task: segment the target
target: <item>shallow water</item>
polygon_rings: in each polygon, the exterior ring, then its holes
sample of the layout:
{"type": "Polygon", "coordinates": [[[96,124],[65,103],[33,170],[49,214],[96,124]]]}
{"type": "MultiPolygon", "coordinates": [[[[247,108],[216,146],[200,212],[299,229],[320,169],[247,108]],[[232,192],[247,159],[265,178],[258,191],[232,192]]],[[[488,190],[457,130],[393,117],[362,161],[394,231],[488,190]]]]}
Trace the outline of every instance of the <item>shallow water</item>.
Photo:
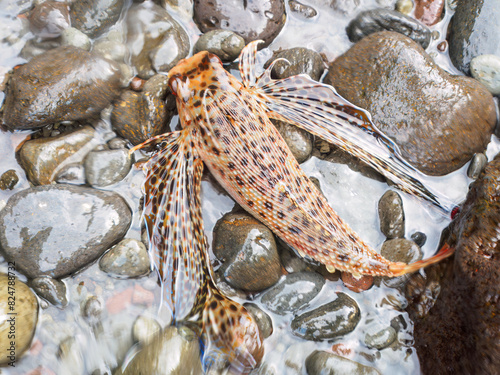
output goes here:
{"type": "MultiPolygon", "coordinates": [[[[70,303],[65,309],[61,310],[42,301],[39,321],[32,349],[18,362],[15,369],[1,369],[4,374],[23,374],[40,366],[59,374],[88,374],[97,369],[105,370],[117,366],[132,345],[131,326],[137,316],[146,314],[156,317],[165,326],[170,320],[165,311],[158,312],[159,290],[154,273],[140,279],[122,280],[109,277],[94,264],[76,275],[65,279],[70,303]],[[106,306],[99,324],[91,324],[81,316],[82,305],[90,295],[97,296],[106,306]],[[69,337],[75,338],[76,348],[72,362],[60,360],[58,356],[59,343],[69,337]],[[122,302],[129,297],[131,302],[127,305],[122,302]],[[121,296],[120,300],[110,298],[117,295],[121,296]],[[82,372],[75,369],[75,362],[82,372]]],[[[404,309],[407,303],[405,297],[397,290],[384,285],[359,293],[350,292],[340,281],[327,281],[320,294],[310,302],[309,308],[314,308],[335,299],[335,292],[343,291],[356,300],[361,310],[361,321],[353,332],[330,342],[312,342],[303,340],[292,335],[289,327],[291,315],[280,316],[269,312],[273,320],[274,334],[264,341],[266,363],[282,374],[306,374],[304,363],[306,357],[314,349],[327,349],[340,342],[351,350],[353,360],[376,368],[384,374],[420,374],[418,359],[412,344],[413,325],[404,309]],[[375,326],[387,327],[396,316],[401,316],[407,326],[398,333],[398,346],[381,350],[367,348],[363,342],[366,331],[375,326]]],[[[368,244],[379,250],[385,239],[379,229],[377,206],[379,199],[390,186],[365,177],[343,165],[331,163],[312,158],[302,165],[308,175],[318,178],[324,193],[332,206],[368,244]]],[[[330,60],[346,51],[351,45],[344,31],[347,24],[353,16],[341,16],[331,11],[325,1],[314,3],[319,16],[313,20],[307,20],[287,9],[288,16],[286,26],[268,49],[261,52],[263,56],[269,55],[269,50],[299,46],[310,48],[322,53],[330,60]]],[[[33,37],[16,15],[27,7],[23,1],[0,0],[0,51],[0,76],[17,64],[25,62],[18,55],[25,41],[33,37]]],[[[433,207],[400,192],[403,199],[406,221],[406,238],[416,231],[424,232],[428,239],[423,247],[424,257],[428,257],[436,251],[442,229],[448,225],[449,219],[443,216],[433,207]]],[[[214,183],[212,179],[205,176],[202,185],[203,216],[208,243],[212,242],[212,229],[219,218],[234,207],[234,201],[214,183]]],[[[0,191],[0,209],[12,194],[30,186],[15,157],[15,149],[31,132],[20,132],[0,132],[0,174],[9,169],[15,169],[20,179],[13,191],[0,191]]],[[[140,218],[138,210],[143,176],[141,169],[133,168],[127,177],[119,183],[105,188],[116,192],[124,197],[134,213],[132,225],[125,238],[140,239],[140,218]]],[[[446,177],[429,179],[431,184],[457,202],[464,198],[469,182],[466,166],[446,177]]],[[[446,53],[437,52],[436,46],[443,38],[452,13],[448,8],[445,18],[432,28],[440,33],[427,50],[441,67],[452,73],[457,73],[446,53]]],[[[189,2],[181,2],[181,6],[168,9],[186,29],[193,45],[200,33],[190,18],[189,2]]],[[[366,0],[361,2],[360,11],[384,5],[393,5],[395,1],[366,0]]],[[[494,135],[487,154],[490,159],[500,150],[500,144],[494,135]]],[[[120,22],[112,29],[120,31],[124,25],[120,22]]],[[[0,271],[6,271],[6,264],[1,260],[0,271]]],[[[260,304],[258,295],[253,302],[260,304]]]]}

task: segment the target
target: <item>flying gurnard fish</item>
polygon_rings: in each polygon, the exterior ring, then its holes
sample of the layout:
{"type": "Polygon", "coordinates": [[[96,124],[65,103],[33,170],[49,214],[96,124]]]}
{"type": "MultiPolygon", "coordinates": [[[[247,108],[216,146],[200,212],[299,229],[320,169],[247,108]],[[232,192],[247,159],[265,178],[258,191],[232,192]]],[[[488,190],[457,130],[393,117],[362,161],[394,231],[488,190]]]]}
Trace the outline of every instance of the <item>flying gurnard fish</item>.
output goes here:
{"type": "Polygon", "coordinates": [[[161,147],[144,166],[146,177],[144,215],[150,243],[150,254],[163,288],[163,299],[171,311],[174,321],[189,324],[196,329],[206,346],[205,357],[214,360],[221,356],[226,357],[237,372],[247,372],[259,362],[263,353],[262,343],[256,323],[244,308],[221,294],[212,280],[208,250],[201,217],[200,184],[204,164],[234,200],[298,252],[324,264],[331,273],[336,269],[354,274],[392,277],[415,271],[451,255],[453,250],[446,245],[433,257],[410,264],[388,261],[362,241],[336,213],[302,170],[269,118],[291,123],[345,150],[379,171],[404,191],[427,200],[444,211],[450,210],[449,204],[425,187],[419,180],[423,175],[403,159],[396,144],[380,132],[371,121],[369,114],[340,97],[333,87],[316,82],[305,74],[278,80],[271,79],[272,65],[259,76],[255,72],[258,40],[244,47],[239,59],[239,67],[243,83],[227,72],[218,57],[208,52],[202,52],[181,61],[168,74],[170,87],[176,98],[182,130],[156,136],[131,150],[161,142],[161,147]]]}

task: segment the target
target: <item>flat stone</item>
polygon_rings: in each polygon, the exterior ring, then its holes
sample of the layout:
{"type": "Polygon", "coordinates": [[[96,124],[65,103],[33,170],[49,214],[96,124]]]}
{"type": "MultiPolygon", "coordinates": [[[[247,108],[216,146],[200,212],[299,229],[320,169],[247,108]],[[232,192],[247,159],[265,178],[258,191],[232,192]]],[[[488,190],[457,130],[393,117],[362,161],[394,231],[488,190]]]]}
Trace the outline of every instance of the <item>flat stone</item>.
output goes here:
{"type": "Polygon", "coordinates": [[[34,279],[30,283],[30,285],[37,294],[49,302],[53,305],[57,307],[65,307],[68,303],[66,292],[66,287],[64,282],[48,277],[39,277],[34,279]]]}
{"type": "Polygon", "coordinates": [[[444,9],[445,0],[415,0],[415,18],[421,22],[425,25],[430,26],[434,25],[441,20],[441,16],[444,9]]]}
{"type": "Polygon", "coordinates": [[[17,270],[30,278],[34,278],[45,275],[55,278],[64,277],[81,269],[100,256],[104,251],[123,238],[131,223],[131,211],[122,197],[115,193],[70,185],[49,185],[22,190],[11,197],[0,214],[0,246],[7,259],[16,262],[17,270]]]}
{"type": "Polygon", "coordinates": [[[470,68],[472,76],[480,82],[489,90],[492,95],[500,95],[500,56],[493,55],[489,54],[480,55],[472,59],[470,63],[470,68]]]}
{"type": "Polygon", "coordinates": [[[382,375],[379,371],[372,367],[363,365],[359,363],[335,354],[323,351],[315,351],[307,357],[306,362],[307,375],[382,375]]]}
{"type": "Polygon", "coordinates": [[[116,63],[78,48],[69,45],[52,49],[35,57],[14,71],[8,86],[4,107],[4,124],[11,129],[31,129],[62,121],[87,119],[98,115],[119,94],[121,75],[119,68],[116,63]]]}
{"type": "Polygon", "coordinates": [[[239,55],[241,51],[245,46],[245,42],[243,38],[230,30],[213,30],[206,33],[202,34],[196,43],[193,48],[193,54],[202,51],[207,51],[216,55],[223,61],[228,62],[234,61],[239,55]]]}
{"type": "Polygon", "coordinates": [[[94,38],[102,34],[118,21],[125,1],[123,0],[79,0],[71,3],[71,7],[70,14],[73,27],[77,28],[90,37],[94,38]]]}
{"type": "Polygon", "coordinates": [[[99,266],[101,270],[115,277],[137,277],[145,275],[150,272],[150,259],[146,247],[142,242],[132,239],[124,239],[114,246],[106,253],[102,256],[99,262],[99,266]]]}
{"type": "Polygon", "coordinates": [[[380,228],[383,234],[389,239],[396,238],[400,238],[404,237],[405,231],[405,219],[402,200],[400,195],[396,191],[389,190],[380,198],[378,205],[378,211],[380,222],[380,228]]]}
{"type": "Polygon", "coordinates": [[[365,37],[332,63],[325,81],[335,87],[341,96],[370,112],[375,125],[398,144],[404,158],[414,166],[428,175],[442,175],[447,174],[461,167],[476,153],[485,150],[496,123],[495,105],[491,94],[478,82],[467,77],[450,75],[437,66],[419,45],[410,39],[400,34],[391,32],[380,32],[365,37]]]}
{"type": "Polygon", "coordinates": [[[117,149],[113,150],[91,151],[86,157],[84,163],[86,179],[90,186],[102,187],[114,184],[124,179],[130,171],[133,160],[126,149],[117,149]]]}

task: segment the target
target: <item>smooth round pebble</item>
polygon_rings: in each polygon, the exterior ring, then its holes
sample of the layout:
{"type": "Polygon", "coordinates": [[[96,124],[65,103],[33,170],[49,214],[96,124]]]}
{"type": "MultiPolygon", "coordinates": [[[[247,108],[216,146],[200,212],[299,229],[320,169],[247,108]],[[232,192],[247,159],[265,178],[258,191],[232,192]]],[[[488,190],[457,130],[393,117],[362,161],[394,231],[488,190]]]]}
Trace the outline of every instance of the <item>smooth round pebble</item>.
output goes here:
{"type": "Polygon", "coordinates": [[[61,168],[59,172],[57,173],[55,178],[55,182],[60,183],[66,183],[76,185],[84,185],[86,182],[84,165],[75,163],[73,164],[68,164],[61,168]]]}
{"type": "Polygon", "coordinates": [[[312,152],[313,146],[313,136],[306,131],[293,125],[284,122],[278,121],[273,121],[278,131],[285,141],[293,155],[296,159],[299,164],[307,161],[310,157],[312,152]]]}
{"type": "Polygon", "coordinates": [[[16,171],[12,169],[10,169],[3,173],[0,177],[0,189],[3,190],[12,190],[18,182],[19,181],[19,177],[17,175],[16,171]]]}
{"type": "Polygon", "coordinates": [[[223,30],[219,29],[217,30],[213,30],[203,34],[201,36],[195,44],[193,48],[193,54],[202,51],[207,51],[216,55],[224,62],[230,62],[236,59],[245,45],[245,42],[243,38],[230,30],[223,30]]]}
{"type": "Polygon", "coordinates": [[[412,0],[398,0],[396,4],[396,10],[407,16],[410,15],[411,11],[413,10],[414,4],[412,0]]]}
{"type": "Polygon", "coordinates": [[[416,231],[418,232],[414,232],[410,237],[410,239],[414,242],[420,247],[421,247],[426,243],[427,237],[424,233],[420,232],[416,231]]]}
{"type": "Polygon", "coordinates": [[[152,338],[156,336],[161,329],[161,327],[157,320],[140,314],[134,322],[132,329],[133,340],[144,344],[149,342],[152,338]]]}
{"type": "Polygon", "coordinates": [[[106,253],[101,258],[99,262],[100,269],[112,276],[121,278],[126,277],[140,277],[150,272],[150,259],[145,245],[140,241],[133,239],[124,239],[114,246],[106,253]]]}
{"type": "Polygon", "coordinates": [[[395,341],[397,337],[397,333],[393,327],[390,326],[380,329],[380,327],[374,327],[369,329],[365,334],[364,343],[370,348],[374,348],[380,350],[385,348],[391,345],[395,341]]]}
{"type": "Polygon", "coordinates": [[[113,150],[91,151],[86,157],[84,161],[86,181],[93,187],[101,187],[108,186],[123,180],[130,170],[133,161],[127,150],[123,149],[117,149],[113,150]]]}
{"type": "Polygon", "coordinates": [[[288,4],[289,4],[290,11],[299,14],[305,18],[312,18],[316,16],[317,15],[317,11],[312,7],[308,5],[302,4],[301,2],[294,0],[290,0],[288,4]]]}
{"type": "Polygon", "coordinates": [[[101,301],[98,297],[94,296],[90,296],[87,300],[84,305],[82,310],[82,314],[85,318],[92,319],[96,319],[100,317],[102,313],[103,309],[103,305],[101,301]]]}
{"type": "Polygon", "coordinates": [[[79,30],[73,27],[67,27],[61,34],[61,45],[65,46],[69,45],[80,48],[87,51],[90,51],[92,44],[90,38],[85,34],[79,30]]]}
{"type": "Polygon", "coordinates": [[[471,60],[470,64],[470,68],[472,76],[480,82],[494,95],[500,95],[500,57],[495,55],[488,54],[484,54],[476,57],[471,60]]]}
{"type": "Polygon", "coordinates": [[[66,285],[62,281],[48,277],[40,277],[33,279],[30,283],[30,285],[37,294],[49,302],[53,305],[57,307],[64,307],[68,304],[68,300],[66,294],[66,285]]]}
{"type": "Polygon", "coordinates": [[[335,354],[323,351],[315,351],[307,357],[306,362],[307,375],[382,375],[379,371],[372,367],[363,365],[359,363],[335,354]]]}
{"type": "Polygon", "coordinates": [[[483,171],[488,161],[486,155],[483,153],[478,153],[473,156],[473,157],[469,166],[467,172],[468,177],[472,179],[477,179],[482,171],[483,171]]]}
{"type": "Polygon", "coordinates": [[[271,317],[261,309],[255,304],[251,303],[245,303],[244,306],[245,308],[255,320],[263,337],[263,338],[268,338],[273,332],[273,325],[271,317]]]}
{"type": "Polygon", "coordinates": [[[385,192],[379,201],[378,206],[378,213],[380,221],[380,229],[385,236],[390,239],[395,238],[400,238],[404,237],[405,231],[405,218],[402,199],[400,195],[394,191],[390,190],[385,192]]]}

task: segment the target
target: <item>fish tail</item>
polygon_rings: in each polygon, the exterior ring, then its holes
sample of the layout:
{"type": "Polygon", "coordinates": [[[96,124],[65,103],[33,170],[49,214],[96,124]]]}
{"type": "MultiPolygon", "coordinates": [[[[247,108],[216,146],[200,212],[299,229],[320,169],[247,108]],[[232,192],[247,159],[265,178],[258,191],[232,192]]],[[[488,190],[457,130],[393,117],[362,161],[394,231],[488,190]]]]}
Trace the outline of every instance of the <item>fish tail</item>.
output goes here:
{"type": "Polygon", "coordinates": [[[205,345],[204,362],[204,366],[206,370],[215,366],[221,360],[228,361],[231,367],[232,373],[239,374],[247,374],[258,365],[262,358],[264,350],[262,344],[262,338],[258,327],[254,319],[242,305],[229,299],[220,293],[213,284],[209,282],[209,289],[202,315],[203,332],[205,345]]]}
{"type": "Polygon", "coordinates": [[[450,256],[454,253],[455,249],[447,244],[445,243],[442,247],[437,254],[427,259],[421,260],[410,264],[400,263],[394,263],[389,266],[389,270],[393,273],[393,276],[400,276],[405,274],[412,273],[418,270],[427,266],[438,262],[450,256]]]}

